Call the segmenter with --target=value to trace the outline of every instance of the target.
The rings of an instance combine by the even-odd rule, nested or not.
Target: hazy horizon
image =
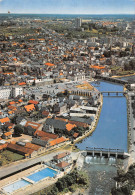
[[[69,1],[63,0],[14,0],[0,0],[0,13],[6,13],[9,11],[14,14],[74,14],[79,15],[77,14],[86,15],[92,15],[117,14],[134,14],[135,12],[135,4],[133,0],[67,0]]]
[[[12,13],[11,11],[10,15],[15,14],[20,15],[18,14],[30,15],[28,14],[33,15],[31,14],[38,15],[96,15],[94,16],[99,15],[111,15],[109,16],[114,15],[129,15],[134,16],[135,14],[122,13],[114,14],[116,13],[108,14],[110,13],[106,14],[108,13],[104,14],[105,13],[101,14],[86,14],[88,13],[84,14],[76,13],[77,14],[71,13],[65,13],[67,14],[61,13]],[[0,15],[3,14],[10,14],[7,12],[3,13],[0,13]]]

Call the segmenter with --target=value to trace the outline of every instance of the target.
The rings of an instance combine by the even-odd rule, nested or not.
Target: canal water
[[[127,109],[126,100],[125,96],[117,97],[115,93],[115,97],[111,97],[111,94],[108,98],[108,95],[103,97],[103,105],[99,121],[96,129],[95,130],[92,135],[86,138],[76,145],[79,149],[84,150],[88,147],[108,148],[117,149],[124,149],[125,152],[127,152]],[[93,157],[90,156],[86,156],[84,162],[83,171],[86,171],[88,175],[90,180],[90,184],[89,189],[85,194],[92,195],[109,195],[111,191],[111,188],[115,186],[115,182],[113,178],[118,175],[117,174],[117,167],[118,163],[115,158],[113,158],[107,159],[103,157],[101,158],[97,156]],[[124,86],[111,83],[100,81],[102,82],[98,82],[92,83],[99,91],[123,91],[123,87]]]

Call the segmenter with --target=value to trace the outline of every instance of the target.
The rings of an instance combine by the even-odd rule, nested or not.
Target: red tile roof
[[[12,110],[16,110],[18,109],[14,106],[8,106],[8,109]]]
[[[13,105],[17,103],[13,101],[8,103],[11,105]]]
[[[69,123],[74,124],[77,126],[86,127],[89,125],[87,124],[82,122],[74,121],[69,121]]]
[[[45,65],[50,66],[54,66],[54,64],[49,63],[45,63]]]
[[[79,134],[80,133],[74,133],[73,136],[75,138],[77,138]]]
[[[42,131],[37,130],[36,132],[35,130],[34,136],[36,136],[36,135],[40,137],[47,137],[51,139],[55,139],[58,138],[58,135],[50,133],[49,133]]]
[[[59,144],[68,140],[70,139],[68,138],[61,137],[53,140],[52,139],[49,143],[51,147],[52,146]]]
[[[49,114],[49,112],[44,110],[42,113],[42,116],[43,114],[46,118]]]
[[[6,136],[12,135],[12,132],[7,132],[3,134]]]
[[[71,131],[73,128],[78,127],[74,124],[72,124],[68,123],[66,126],[67,131]]]
[[[20,83],[17,84],[21,86],[23,85],[26,85],[26,83],[24,82],[22,82]]]
[[[17,152],[17,151],[23,154],[31,154],[35,151],[32,149],[26,148],[22,146],[20,146],[16,144],[8,143],[7,148],[8,148]]]
[[[34,100],[29,100],[29,102],[27,103],[36,105],[40,102]]]
[[[42,147],[40,146],[35,144],[29,143],[25,143],[27,144],[23,147],[27,148],[37,151]]]
[[[40,140],[48,141],[52,139],[53,138],[45,137],[40,137]]]
[[[32,104],[28,105],[24,106],[24,107],[28,113],[29,112],[35,110],[35,108],[34,104]]]
[[[0,119],[0,121],[1,123],[10,122],[10,119],[8,117]]]
[[[5,144],[0,145],[0,150],[6,149],[8,144],[9,143],[5,143]]]
[[[9,111],[8,113],[9,115],[14,113],[14,111]]]
[[[20,102],[20,103],[24,101],[21,99],[17,101]]]
[[[14,124],[12,123],[6,122],[5,125],[8,126],[14,126]]]
[[[58,160],[59,159],[63,158],[71,154],[68,152],[64,152],[62,153],[61,153],[53,157],[53,158]]]

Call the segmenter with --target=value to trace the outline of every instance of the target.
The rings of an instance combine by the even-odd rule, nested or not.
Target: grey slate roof
[[[35,144],[45,147],[47,145],[47,141],[38,139],[39,138],[33,138],[32,141],[33,144]]]
[[[73,121],[82,122],[90,125],[92,121],[92,119],[90,117],[88,118],[75,117],[71,117],[70,120]]]
[[[55,129],[65,130],[66,128],[66,126],[67,122],[54,119],[50,118],[49,117],[46,121],[46,124],[49,125],[53,126]]]

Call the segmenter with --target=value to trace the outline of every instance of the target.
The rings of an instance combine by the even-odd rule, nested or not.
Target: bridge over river
[[[111,77],[107,77],[99,75],[96,75],[95,78],[100,79],[107,81],[108,81],[121,84],[123,85],[128,84],[128,81],[117,78]]]
[[[112,157],[124,159],[130,156],[129,154],[124,152],[125,151],[121,149],[117,149],[103,148],[97,148],[93,147],[95,148],[90,147],[86,147],[86,151],[83,153],[87,156],[88,155],[95,157],[93,156],[98,156],[102,157],[104,156],[108,158]]]
[[[118,96],[121,95],[126,95],[128,93],[125,91],[101,91],[101,94],[105,95],[106,93],[109,97],[111,94],[112,98],[114,96],[115,97],[114,95]],[[121,97],[122,96],[120,96],[120,97]],[[113,96],[112,96],[112,95],[113,95]]]

